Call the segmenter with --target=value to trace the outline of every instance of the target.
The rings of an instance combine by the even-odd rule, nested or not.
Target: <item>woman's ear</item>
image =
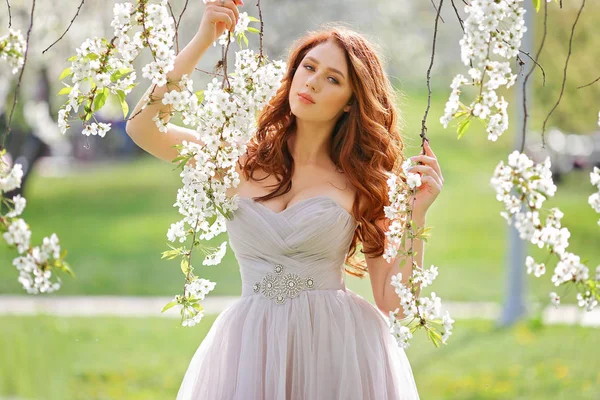
[[[353,100],[350,100],[344,108],[343,111],[345,112],[349,112],[350,109],[352,104],[353,104]]]

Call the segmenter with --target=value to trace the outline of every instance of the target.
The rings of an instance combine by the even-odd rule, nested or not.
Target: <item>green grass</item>
[[[179,327],[177,319],[145,318],[134,319],[106,318],[58,318],[40,315],[33,317],[0,317],[0,395],[25,399],[96,400],[102,399],[153,400],[174,398],[193,353],[204,338],[216,316],[207,316],[200,325],[193,328]],[[407,351],[422,399],[501,400],[525,399],[529,400],[564,399],[575,400],[594,399],[600,389],[600,374],[597,361],[600,356],[597,329],[563,326],[542,326],[533,321],[524,321],[509,329],[496,329],[491,321],[461,321],[455,323],[455,332],[447,345],[437,350],[420,331]]]
[[[56,232],[69,253],[67,258],[77,275],[77,279],[65,278],[60,294],[174,295],[180,291],[183,280],[177,261],[160,260],[161,251],[168,250],[166,234],[170,224],[180,219],[177,210],[172,207],[181,184],[178,174],[171,165],[148,156],[126,164],[116,164],[62,178],[32,177],[26,196],[29,202],[24,214],[33,231],[32,243],[39,244],[43,236]],[[501,301],[505,291],[508,227],[498,213],[503,209],[488,181],[499,160],[505,160],[513,147],[513,138],[510,130],[495,143],[489,142],[481,126],[475,123],[462,140],[457,140],[455,129],[444,130],[438,122],[446,97],[434,97],[428,120],[428,135],[441,164],[445,180],[444,190],[429,212],[427,223],[433,228],[432,237],[425,250],[425,266],[433,264],[440,268],[440,275],[431,288],[444,299],[467,301]],[[587,265],[592,269],[600,263],[600,248],[598,244],[598,216],[587,203],[587,198],[593,191],[587,172],[576,171],[568,175],[560,185],[556,197],[547,202],[547,206],[558,206],[566,213],[563,222],[571,231],[571,250],[590,260]],[[236,261],[229,247],[222,265],[198,269],[200,275],[217,282],[213,295],[236,295],[240,293],[240,278]],[[427,102],[424,94],[409,94],[402,107],[406,121],[404,133],[408,147],[406,154],[413,155],[418,152],[420,124]],[[16,280],[16,271],[10,264],[17,252],[0,245],[0,293],[24,293]],[[527,277],[530,297],[547,303],[547,292],[557,289],[549,282],[555,262],[549,262],[546,276],[539,279]],[[347,286],[366,297],[372,299],[369,281],[348,277]],[[532,254],[540,261],[545,261],[544,253],[531,245]],[[225,234],[210,243],[215,246],[227,239]],[[563,302],[573,301],[574,297],[572,290]]]

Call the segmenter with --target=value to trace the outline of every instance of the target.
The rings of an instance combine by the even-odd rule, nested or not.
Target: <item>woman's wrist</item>
[[[413,213],[412,218],[412,219],[414,223],[417,227],[424,227],[426,223],[426,213],[418,212],[417,213]]]

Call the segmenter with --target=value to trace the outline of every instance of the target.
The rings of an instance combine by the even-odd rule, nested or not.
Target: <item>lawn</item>
[[[69,253],[67,259],[78,276],[75,280],[65,276],[63,287],[58,294],[174,295],[180,291],[183,279],[176,260],[160,260],[161,251],[168,250],[166,234],[170,224],[179,220],[179,214],[172,206],[181,183],[177,171],[168,163],[146,156],[129,163],[116,163],[84,171],[75,171],[67,177],[57,178],[44,177],[34,173],[27,193],[28,205],[24,214],[33,231],[32,243],[39,244],[43,236],[56,232]],[[474,124],[466,136],[457,141],[454,129],[443,130],[438,120],[446,98],[434,97],[429,117],[429,137],[442,167],[445,180],[444,190],[430,211],[427,222],[433,229],[433,235],[425,250],[426,267],[433,264],[440,268],[440,275],[431,289],[444,299],[460,301],[502,301],[505,290],[508,228],[499,213],[502,209],[489,182],[495,166],[501,160],[505,160],[513,145],[513,138],[510,132],[505,133],[496,144],[489,142],[481,127]],[[593,192],[588,172],[576,171],[561,182],[557,196],[547,202],[547,206],[558,206],[566,213],[563,222],[572,232],[570,249],[590,260],[587,265],[592,269],[600,263],[598,217],[587,203],[587,197]],[[201,276],[216,281],[215,295],[236,295],[240,293],[240,280],[237,263],[229,248],[224,261],[220,266],[203,267],[199,271]],[[407,156],[417,153],[419,127],[426,104],[426,97],[422,94],[408,94],[402,107],[406,123]],[[24,293],[16,280],[16,270],[10,264],[16,253],[0,245],[0,293]],[[557,289],[549,282],[555,262],[550,262],[546,276],[539,279],[528,277],[527,285],[530,298],[547,303],[547,292]],[[347,286],[371,299],[369,281],[348,277]],[[546,260],[541,250],[530,248],[538,260]],[[216,245],[227,239],[225,234],[210,243]],[[574,295],[572,291],[562,301],[573,301]]]
[[[175,319],[149,318],[59,318],[41,315],[33,317],[0,317],[0,396],[15,396],[24,400],[106,400],[110,399],[145,400],[173,399],[192,355],[216,317],[209,316],[194,328],[181,328]],[[600,375],[598,364],[600,357],[597,329],[563,326],[542,326],[534,320],[524,321],[509,329],[496,329],[492,322],[475,320],[465,321],[456,321],[455,332],[447,345],[437,350],[420,331],[407,352],[422,399],[499,400],[596,399],[600,389]]]

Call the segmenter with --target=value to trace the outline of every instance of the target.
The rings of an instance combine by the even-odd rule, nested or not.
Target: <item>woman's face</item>
[[[337,121],[341,114],[350,110],[348,103],[352,96],[349,78],[348,67],[344,52],[338,45],[331,41],[327,41],[312,48],[301,61],[293,77],[289,95],[289,102],[292,113],[298,118],[310,122],[318,122]],[[298,94],[304,94],[312,97],[313,102],[307,101]]]

